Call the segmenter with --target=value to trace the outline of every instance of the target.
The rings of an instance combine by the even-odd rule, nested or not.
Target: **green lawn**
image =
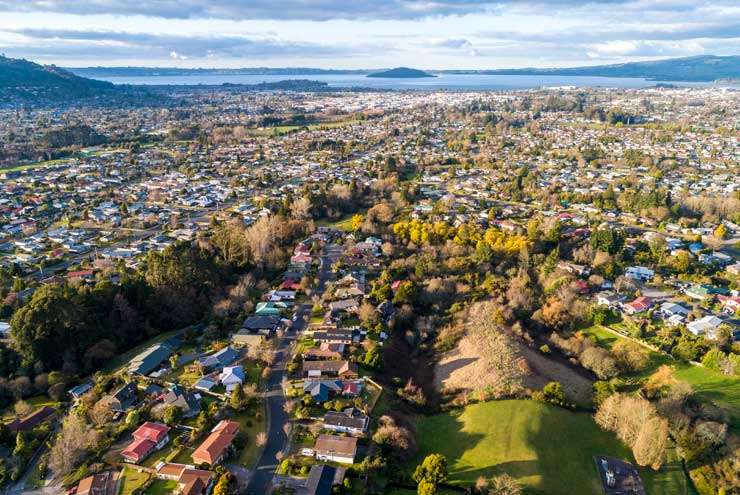
[[[245,466],[250,467],[256,461],[261,448],[256,445],[256,438],[257,434],[266,431],[264,408],[262,404],[250,408],[246,411],[239,413],[230,418],[240,424],[240,432],[246,433],[247,437],[247,446],[239,453],[238,463]],[[261,418],[256,418],[259,411]]]
[[[632,460],[629,450],[610,433],[601,430],[588,413],[576,413],[550,405],[528,400],[505,400],[471,405],[464,409],[431,416],[420,417],[417,422],[418,458],[408,467],[412,468],[429,453],[440,452],[448,458],[451,483],[469,485],[474,483],[479,476],[490,476],[504,472],[514,477],[532,494],[590,494],[601,493],[600,484],[593,457],[602,454]],[[675,489],[686,482],[681,471],[678,477],[672,471],[660,476],[649,474],[644,477],[649,494],[683,493]]]
[[[149,474],[145,472],[138,472],[128,466],[125,466],[121,474],[119,495],[130,495],[138,488],[144,485],[149,480]]]
[[[670,365],[675,370],[675,377],[690,384],[696,395],[706,400],[713,402],[729,413],[731,420],[731,426],[734,431],[740,431],[740,378],[732,377],[698,366],[672,359],[669,356],[656,352],[647,349],[651,358],[649,366],[634,377],[640,379],[645,377],[653,372],[660,366],[664,364]],[[602,327],[595,326],[581,330],[586,334],[592,336],[600,346],[610,347],[619,340],[626,338],[613,333]]]
[[[157,479],[151,483],[145,492],[146,495],[167,495],[173,493],[177,490],[178,486],[178,482],[173,480],[163,480]]]

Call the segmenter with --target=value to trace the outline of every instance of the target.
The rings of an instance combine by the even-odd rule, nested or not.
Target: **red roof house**
[[[635,314],[643,312],[647,310],[652,306],[653,301],[650,297],[642,296],[637,298],[633,301],[629,303],[624,305],[625,311],[629,314]]]
[[[137,429],[133,434],[134,440],[120,453],[126,461],[136,463],[140,462],[154,451],[163,447],[169,440],[168,434],[170,427],[160,423],[146,422]]]

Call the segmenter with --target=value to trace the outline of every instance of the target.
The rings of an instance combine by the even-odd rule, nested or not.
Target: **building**
[[[345,464],[353,464],[357,451],[357,437],[345,437],[325,434],[321,434],[316,441],[314,449],[316,459],[327,462],[335,462]]]
[[[138,390],[136,382],[131,382],[116,390],[113,394],[103,397],[112,411],[122,413],[126,411],[136,404],[138,396]]]
[[[245,375],[242,365],[225,367],[219,376],[219,380],[229,393],[233,391],[237,387],[242,386],[245,380]]]
[[[117,486],[115,473],[111,471],[107,471],[102,473],[96,474],[85,478],[80,481],[77,486],[76,495],[116,495],[116,490]]]
[[[360,340],[360,333],[355,329],[332,329],[328,330],[314,332],[312,337],[316,341],[322,344],[324,343],[331,344],[341,344],[350,345]]]
[[[181,409],[184,418],[192,417],[198,414],[201,408],[201,396],[190,392],[178,384],[174,385],[163,394],[161,398],[163,403],[168,406],[172,405]]]
[[[723,322],[721,319],[713,315],[708,315],[700,319],[694,321],[687,324],[687,329],[695,335],[706,335],[710,337],[714,336],[716,331]]]
[[[183,495],[203,495],[209,492],[214,476],[212,472],[207,470],[196,469],[195,466],[176,463],[167,463],[161,462],[157,464],[155,476],[160,479],[177,481],[179,493]]]
[[[227,456],[232,443],[239,430],[239,424],[233,421],[225,420],[221,420],[213,429],[211,433],[197,449],[193,452],[192,457],[193,461],[197,464],[206,464],[211,466],[215,466],[224,460]]]
[[[303,375],[310,378],[333,377],[337,377],[345,379],[352,379],[358,377],[357,364],[344,360],[332,360],[328,361],[304,361],[302,364]]]
[[[170,428],[164,424],[151,422],[146,422],[133,433],[134,440],[120,453],[127,462],[139,463],[154,451],[162,448],[169,440],[168,435]]]
[[[625,271],[625,276],[626,276],[635,280],[648,281],[654,277],[655,273],[652,269],[640,266],[630,266]]]
[[[233,345],[240,347],[255,348],[261,346],[265,339],[265,335],[261,334],[253,333],[246,329],[242,329],[237,332],[233,334],[231,338]]]
[[[219,369],[230,365],[239,359],[239,353],[231,347],[227,346],[211,355],[207,356],[201,360],[201,364],[204,368],[211,369]]]
[[[128,368],[128,373],[134,375],[146,376],[168,360],[172,352],[172,348],[164,343],[159,343],[151,346],[135,357],[130,362]]]
[[[251,333],[256,333],[269,336],[273,334],[282,327],[282,320],[280,317],[273,315],[254,315],[246,318],[241,327]]]
[[[341,485],[344,478],[345,469],[340,467],[335,467],[324,464],[318,464],[312,466],[304,486],[304,491],[300,492],[307,495],[331,495],[333,486]]]
[[[354,408],[350,408],[342,412],[328,411],[323,418],[323,424],[325,429],[340,433],[348,433],[354,435],[360,435],[366,433],[369,423],[369,417],[363,414],[358,410]]]
[[[644,296],[642,296],[637,298],[633,301],[624,305],[623,308],[626,313],[630,315],[641,313],[647,311],[651,307],[653,302],[651,298]]]

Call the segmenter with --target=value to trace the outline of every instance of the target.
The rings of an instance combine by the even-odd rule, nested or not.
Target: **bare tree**
[[[74,413],[70,413],[65,419],[52,447],[49,458],[49,466],[55,479],[60,479],[72,471],[84,457],[90,449],[96,445],[98,440],[98,434],[94,429],[88,426],[83,418]]]

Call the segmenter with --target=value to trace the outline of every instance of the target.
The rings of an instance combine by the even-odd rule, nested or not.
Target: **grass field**
[[[461,410],[419,418],[417,422],[417,439],[419,446],[419,457],[408,467],[412,468],[429,453],[438,452],[447,456],[450,472],[449,481],[454,484],[472,485],[479,476],[489,477],[504,472],[516,478],[532,494],[556,494],[589,495],[602,492],[593,457],[602,454],[632,460],[629,450],[610,433],[602,431],[588,413],[574,413],[561,408],[528,400],[506,400],[475,404]],[[672,468],[658,473],[645,473],[644,480],[649,494],[685,493],[686,480],[681,470],[676,470]]]
[[[732,377],[698,366],[672,359],[670,357],[654,351],[649,350],[651,359],[648,367],[634,377],[639,379],[651,374],[660,366],[666,364],[673,368],[677,379],[689,383],[698,396],[706,400],[713,402],[723,409],[727,411],[731,419],[731,427],[736,432],[740,431],[740,378]],[[615,334],[602,327],[595,326],[581,331],[593,337],[599,345],[610,347],[619,340],[627,338]]]
[[[149,474],[145,472],[138,472],[127,466],[125,466],[121,474],[119,495],[130,495],[137,489],[145,484],[149,478]]]
[[[153,481],[150,486],[146,489],[145,494],[148,495],[165,495],[173,493],[177,490],[178,486],[178,482],[173,480],[162,480],[158,479]]]

